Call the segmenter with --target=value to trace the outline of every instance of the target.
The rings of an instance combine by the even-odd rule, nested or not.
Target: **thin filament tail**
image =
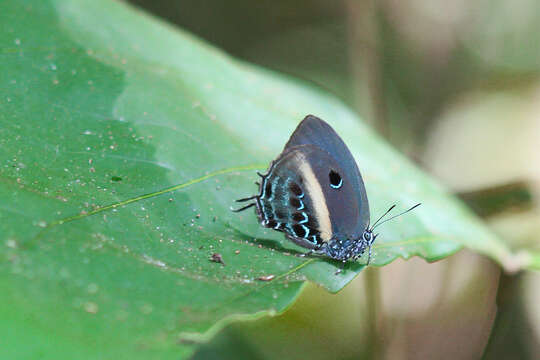
[[[241,208],[237,209],[231,209],[231,211],[236,212],[240,212],[245,210],[256,205],[255,203],[250,203],[252,204],[249,204]]]
[[[258,195],[254,195],[249,197],[238,199],[237,198],[236,202],[243,202],[255,199],[259,196]]]

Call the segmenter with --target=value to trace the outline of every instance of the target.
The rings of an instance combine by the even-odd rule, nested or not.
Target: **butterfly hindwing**
[[[260,195],[257,201],[259,217],[263,226],[285,232],[290,239],[307,248],[316,248],[322,241],[319,230],[319,225],[311,212],[312,205],[303,188],[303,179],[296,169],[295,159],[300,156],[299,152],[293,152],[279,158],[273,164],[261,183]]]

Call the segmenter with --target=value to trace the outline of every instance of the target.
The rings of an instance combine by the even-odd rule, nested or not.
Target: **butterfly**
[[[371,248],[378,235],[373,232],[377,226],[409,211],[421,204],[417,204],[406,211],[379,223],[395,206],[393,206],[370,227],[370,214],[368,200],[363,180],[355,160],[343,141],[330,125],[316,116],[308,115],[301,122],[291,136],[280,155],[271,164],[266,174],[257,173],[261,177],[258,194],[237,200],[237,202],[254,201],[244,207],[232,211],[239,212],[255,206],[257,216],[262,226],[283,232],[288,239],[310,251],[303,255],[318,254],[340,261],[357,260],[368,249],[369,254],[367,264],[371,261]]]

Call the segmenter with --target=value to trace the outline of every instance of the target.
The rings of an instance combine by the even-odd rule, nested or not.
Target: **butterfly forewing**
[[[358,227],[354,232],[363,232],[368,224],[370,215],[368,201],[363,180],[355,160],[351,153],[346,145],[336,132],[324,121],[312,115],[307,115],[297,127],[286,144],[283,153],[285,153],[291,149],[301,145],[313,145],[324,151],[339,164],[342,170],[341,178],[347,181],[351,186],[351,191],[348,195],[355,198],[359,208],[359,217],[361,220],[355,223]]]
[[[349,236],[358,236],[356,228],[364,230],[360,216],[360,204],[354,193],[354,182],[348,181],[342,168],[329,153],[313,145],[291,146],[274,162],[261,184],[260,195],[257,201],[258,214],[263,225],[286,233],[290,239],[302,246],[309,248],[316,248],[337,234],[345,234]]]

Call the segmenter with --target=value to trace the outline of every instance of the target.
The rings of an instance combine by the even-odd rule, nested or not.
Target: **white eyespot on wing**
[[[319,225],[320,236],[323,241],[327,241],[331,239],[332,235],[332,227],[329,212],[321,185],[317,179],[310,164],[306,161],[305,156],[301,153],[297,153],[295,157],[295,161],[298,165],[298,169],[304,180],[304,191],[308,193],[311,200],[315,217]]]

